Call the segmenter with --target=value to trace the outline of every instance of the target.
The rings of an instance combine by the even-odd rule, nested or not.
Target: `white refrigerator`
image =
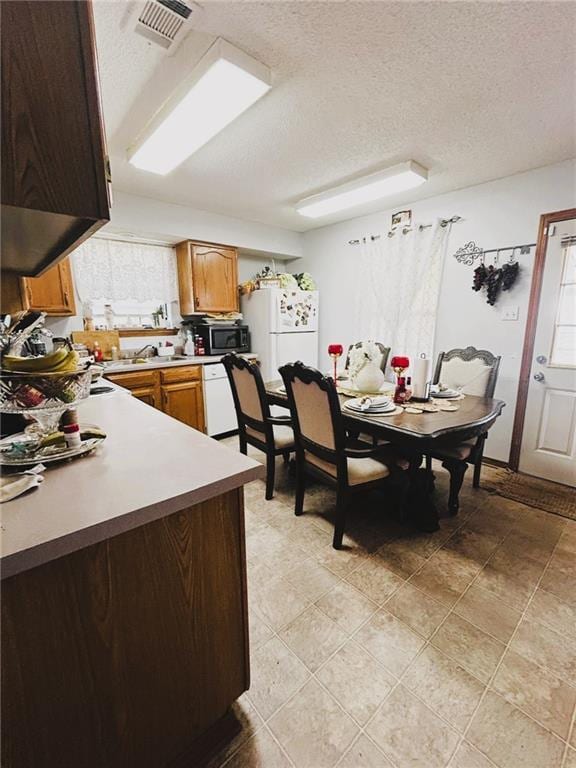
[[[314,367],[318,366],[318,322],[319,300],[318,291],[305,291],[297,289],[265,288],[243,297],[241,308],[244,320],[249,327],[251,340],[251,351],[258,355],[264,382],[280,378],[277,370],[282,365],[299,360]]]

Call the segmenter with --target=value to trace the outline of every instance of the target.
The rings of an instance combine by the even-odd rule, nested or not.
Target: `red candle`
[[[336,382],[337,376],[337,361],[339,357],[343,354],[343,346],[340,344],[330,344],[328,347],[328,352],[329,356],[333,358],[334,364],[334,382]]]
[[[394,356],[391,360],[391,368],[398,368],[405,369],[409,367],[409,358],[405,356]]]

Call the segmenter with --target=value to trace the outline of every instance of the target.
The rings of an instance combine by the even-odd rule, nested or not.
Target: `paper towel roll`
[[[430,380],[430,359],[424,356],[422,356],[415,359],[413,369],[412,383],[413,397],[423,399],[427,397],[428,393],[428,383]]]

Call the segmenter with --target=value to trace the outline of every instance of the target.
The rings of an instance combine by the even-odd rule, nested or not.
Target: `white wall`
[[[271,262],[267,254],[289,258],[301,257],[301,234],[284,229],[200,211],[184,206],[170,204],[114,190],[110,224],[101,229],[99,234],[105,235],[107,230],[128,233],[141,237],[161,240],[174,244],[184,239],[195,239],[233,245],[248,252],[239,254],[239,282],[245,281]],[[48,318],[46,325],[58,336],[67,336],[73,331],[83,329],[81,314],[66,318]],[[135,346],[125,338],[122,342],[123,347]],[[76,295],[77,312],[81,312],[80,302]],[[140,340],[136,339],[135,345],[139,345]]]
[[[539,218],[542,213],[576,206],[576,160],[539,169],[421,201],[412,205],[413,219],[418,223],[427,223],[457,214],[465,219],[451,227],[444,268],[436,333],[435,353],[455,347],[474,346],[487,349],[503,357],[495,396],[507,402],[503,414],[491,431],[486,446],[486,455],[504,461],[508,459],[523,343],[534,251],[528,256],[520,256],[521,271],[519,279],[509,294],[503,293],[494,308],[488,305],[483,294],[475,294],[471,289],[473,268],[458,263],[453,257],[454,251],[471,240],[486,249],[536,242]],[[312,273],[320,290],[320,343],[321,365],[328,366],[329,360],[324,351],[330,342],[350,343],[363,338],[362,328],[355,327],[354,303],[362,300],[362,295],[350,295],[351,276],[359,246],[348,245],[348,241],[369,234],[380,234],[389,230],[391,209],[378,213],[307,232],[303,236],[304,257],[297,265],[298,271],[306,270]],[[519,306],[519,321],[502,321],[502,309],[508,305]]]
[[[241,248],[280,254],[297,258],[302,254],[300,233],[281,228],[201,211],[185,206],[171,204],[114,190],[110,224],[100,231],[104,235],[107,228],[115,230],[139,234],[143,236],[168,240],[174,243],[184,239],[195,239],[231,245]]]

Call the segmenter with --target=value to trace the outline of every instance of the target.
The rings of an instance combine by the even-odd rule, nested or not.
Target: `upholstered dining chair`
[[[380,366],[382,372],[385,372],[390,351],[390,347],[385,347],[382,343],[378,342],[374,342],[379,349],[382,355]],[[360,348],[364,342],[360,341],[350,345],[348,349],[345,364],[345,369],[348,370],[350,361],[350,354],[352,350],[356,348]]]
[[[374,448],[362,443],[352,448],[347,440],[338,396],[333,379],[300,362],[283,366],[279,370],[285,385],[292,418],[296,444],[296,482],[295,515],[303,514],[306,479],[307,473],[337,487],[337,505],[333,544],[334,549],[341,549],[347,511],[351,498],[359,492],[378,487],[390,478],[397,478],[402,492],[406,492],[408,485],[408,474],[401,471],[409,468],[409,462],[395,457],[390,447]]]
[[[463,349],[458,348],[439,353],[433,379],[433,383],[460,390],[463,394],[474,395],[481,397],[493,398],[501,358],[486,350],[479,350],[472,346]],[[435,458],[449,464],[450,460],[457,460],[474,466],[473,487],[479,488],[484,446],[488,433],[484,433],[477,438],[452,446],[441,447],[426,457],[427,468],[431,470],[431,459]],[[451,471],[451,489],[449,506],[454,512],[454,492],[456,483],[462,483],[464,472],[460,479],[457,472]],[[453,466],[446,466],[449,470],[454,470]]]
[[[228,376],[232,392],[238,423],[240,451],[246,455],[248,443],[266,453],[266,486],[265,499],[272,499],[274,494],[275,468],[275,460],[278,455],[282,455],[286,464],[289,460],[290,454],[296,450],[290,416],[274,417],[270,415],[270,411],[260,370],[257,364],[230,352],[223,357],[222,361]]]

